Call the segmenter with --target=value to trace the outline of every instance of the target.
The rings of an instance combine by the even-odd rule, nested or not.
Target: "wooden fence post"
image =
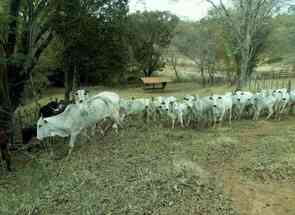
[[[265,76],[265,74],[263,74],[262,78],[263,76],[263,89],[266,89]]]
[[[291,79],[289,79],[288,84],[288,89],[287,89],[290,94],[291,90]]]

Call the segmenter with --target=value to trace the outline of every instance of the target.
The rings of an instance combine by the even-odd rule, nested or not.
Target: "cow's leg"
[[[119,112],[120,111],[115,110],[113,114],[112,120],[116,126],[112,128],[115,128],[117,131],[116,132],[118,131],[118,127],[123,128],[123,124],[120,117]]]
[[[213,117],[213,128],[215,129],[216,128],[217,116],[215,114]]]
[[[92,127],[89,132],[89,130],[89,129],[87,129],[81,132],[81,133],[87,140],[87,141],[91,142],[91,138],[88,134],[88,132],[92,133],[91,134],[92,137],[93,135],[94,137],[96,128],[94,125],[93,129]]]
[[[239,113],[238,119],[239,121],[242,117],[243,113],[245,109],[245,106],[241,106]]]
[[[226,112],[226,110],[224,110],[221,114],[220,118],[219,119],[219,123],[220,123],[219,127],[223,126],[222,125],[222,122]]]
[[[232,114],[232,109],[230,107],[229,112],[229,126],[231,126]]]
[[[266,120],[271,119],[269,118],[273,115],[274,111],[272,107],[270,108],[269,109],[269,113],[267,117],[266,116]]]
[[[116,134],[118,135],[118,126],[115,122],[112,126],[113,130],[114,129]]]
[[[176,119],[172,118],[172,129],[176,128],[175,127],[175,120]]]
[[[77,138],[77,135],[79,134],[72,134],[70,138],[69,147],[68,158],[70,156],[74,147],[74,144]]]
[[[240,106],[235,106],[233,113],[234,117],[233,118],[237,120],[241,119],[240,118],[241,108]]]
[[[260,113],[260,109],[256,109],[254,112],[253,120],[255,121],[258,120]]]
[[[69,160],[70,157],[74,147],[74,144],[76,140],[78,134],[71,134],[69,145],[69,149],[66,159],[65,157],[65,162]],[[56,176],[58,176],[63,172],[65,165],[62,165],[59,170]]]
[[[194,121],[191,119],[192,118],[188,116],[187,119],[186,127],[190,127],[191,124],[194,124],[190,122]]]
[[[182,128],[186,127],[184,125],[183,115],[182,114],[178,114],[180,115],[177,117],[179,117],[179,121]]]

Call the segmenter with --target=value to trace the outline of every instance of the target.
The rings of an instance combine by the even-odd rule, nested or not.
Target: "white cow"
[[[156,97],[155,100],[156,111],[159,113],[159,118],[164,118],[168,112],[168,111],[172,106],[169,104],[174,103],[175,103],[177,99],[173,96],[167,97],[158,96],[160,97]]]
[[[84,89],[80,89],[82,90],[77,90],[75,94],[74,93],[75,102],[82,112],[88,111],[90,102],[88,101],[93,101],[98,98],[98,99],[102,99],[108,102],[114,113],[114,115],[120,115],[120,99],[119,95],[113,92],[105,91],[102,92],[92,96],[90,96],[89,91],[88,91]],[[117,122],[113,124],[113,128],[118,132],[118,125],[120,125],[122,124]],[[101,127],[101,132],[104,133],[103,129]]]
[[[124,115],[120,117],[123,119],[127,116],[130,115],[136,115],[145,113],[146,110],[149,105],[150,101],[150,99],[130,99],[132,100],[121,99],[120,102],[120,109],[123,114]]]
[[[229,121],[229,125],[231,125],[232,111],[233,104],[232,99],[232,93],[228,93],[224,95],[214,95],[209,97],[209,101],[210,99],[213,103],[213,118],[214,128],[215,126],[217,121],[219,121],[221,126],[221,124],[227,112],[228,113]]]
[[[277,102],[277,99],[271,94],[265,94],[257,93],[259,94],[255,94],[251,99],[251,105],[252,105],[254,109],[254,113],[253,120],[258,120],[261,113],[261,111],[266,110],[268,111],[268,115],[266,119],[268,119],[274,114],[275,110],[275,106]]]
[[[210,96],[201,97],[197,96],[196,96],[194,101],[193,104],[192,109],[194,118],[197,122],[199,126],[201,123],[210,121],[212,117],[213,103],[213,102],[210,98]]]
[[[113,92],[105,91],[102,92],[92,96],[90,96],[89,91],[84,89],[80,89],[82,90],[77,90],[74,94],[74,98],[75,102],[79,107],[83,107],[83,104],[87,104],[85,102],[90,99],[94,99],[96,97],[103,97],[107,99],[111,102],[114,104],[112,105],[118,106],[120,101],[120,99],[119,95]]]
[[[290,95],[287,89],[280,89],[273,91],[272,95],[276,98],[275,111],[278,118],[279,120],[281,116],[284,112],[285,112],[289,104],[290,100]]]
[[[235,110],[237,115],[237,119],[240,119],[245,110],[247,106],[251,105],[251,99],[253,96],[254,95],[250,92],[244,91],[236,91],[233,95],[232,97],[233,101],[234,110]]]
[[[65,137],[70,136],[70,144],[69,142],[70,149],[69,154],[70,154],[74,145],[77,136],[83,129],[95,126],[95,124],[109,118],[115,123],[120,124],[119,112],[109,100],[103,97],[99,97],[95,97],[90,99],[85,102],[83,109],[76,104],[72,104],[67,107],[64,112],[58,115],[52,117],[44,118],[40,118],[37,123],[37,138],[41,140],[46,137],[57,136]]]

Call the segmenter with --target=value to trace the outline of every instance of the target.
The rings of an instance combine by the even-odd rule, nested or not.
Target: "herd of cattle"
[[[149,98],[129,99],[121,99],[118,94],[111,92],[102,92],[91,97],[86,90],[78,90],[74,95],[74,103],[70,104],[66,106],[62,103],[56,102],[52,102],[41,108],[40,113],[40,117],[35,128],[33,126],[29,132],[23,132],[23,141],[27,141],[32,136],[36,136],[39,140],[53,136],[70,137],[70,152],[73,147],[77,137],[80,133],[89,138],[89,130],[93,136],[97,130],[103,133],[107,130],[103,128],[102,124],[107,124],[108,129],[112,127],[117,133],[119,128],[123,128],[123,122],[134,115],[141,115],[146,122],[151,121],[168,124],[173,128],[177,126],[183,127],[197,127],[205,125],[212,125],[214,128],[218,122],[221,125],[227,119],[230,125],[232,119],[251,118],[258,120],[260,116],[265,114],[267,119],[274,117],[279,119],[285,113],[295,104],[295,91],[290,91],[286,89],[279,89],[275,90],[264,90],[254,93],[239,90],[221,95],[215,95],[200,97],[198,96],[188,95],[181,99],[171,96],[167,97],[161,96]]]

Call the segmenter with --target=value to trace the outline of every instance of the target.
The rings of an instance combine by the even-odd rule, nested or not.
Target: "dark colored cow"
[[[29,143],[30,142],[32,138],[37,136],[37,125],[35,124],[33,125],[32,125],[28,127],[22,129],[22,141],[24,145],[25,143],[25,145]]]
[[[46,105],[42,107],[41,108],[39,112],[39,116],[44,118],[53,116],[58,114],[64,111],[65,107],[66,107],[63,101],[58,102],[57,99],[56,101],[52,101],[50,102]]]

